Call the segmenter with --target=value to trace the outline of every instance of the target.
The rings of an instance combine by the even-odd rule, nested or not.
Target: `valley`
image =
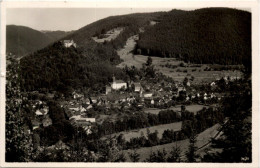
[[[6,111],[6,127],[12,131],[7,132],[8,160],[17,160],[13,156],[14,151],[19,150],[15,146],[16,131],[23,137],[20,143],[26,143],[27,150],[23,151],[28,161],[41,162],[61,161],[66,162],[220,162],[228,162],[227,155],[238,155],[229,162],[247,162],[253,160],[250,156],[252,103],[251,60],[250,26],[247,19],[252,17],[249,12],[226,8],[207,8],[189,11],[173,10],[166,12],[142,13],[114,16],[110,16],[87,25],[77,30],[69,32],[61,31],[45,31],[41,32],[24,28],[24,40],[20,48],[15,42],[21,36],[10,32],[9,41],[7,47],[9,54],[7,58]],[[17,52],[23,55],[16,59]],[[28,35],[30,31],[34,33],[32,37]],[[15,124],[22,128],[18,130]]]

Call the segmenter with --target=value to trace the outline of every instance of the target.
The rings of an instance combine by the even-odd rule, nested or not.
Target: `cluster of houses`
[[[80,93],[73,92],[73,99],[60,105],[63,107],[69,112],[70,120],[73,125],[83,127],[89,135],[91,132],[91,125],[98,121],[94,118],[90,118],[86,116],[90,111],[94,109],[94,106],[103,106],[105,111],[109,111],[111,107],[115,108],[115,107],[127,109],[131,107],[133,104],[137,104],[140,107],[160,107],[164,105],[174,101],[173,97],[177,98],[184,95],[186,101],[204,100],[203,102],[208,102],[213,99],[216,100],[220,100],[223,95],[211,92],[199,91],[195,90],[191,85],[190,81],[187,81],[187,83],[175,83],[163,80],[159,82],[150,82],[146,81],[134,82],[126,82],[122,80],[117,80],[114,76],[112,81],[109,85],[105,87],[105,93],[100,95],[92,96],[87,97]],[[210,83],[210,87],[216,87],[216,83],[214,82]],[[130,87],[133,89],[125,90]]]

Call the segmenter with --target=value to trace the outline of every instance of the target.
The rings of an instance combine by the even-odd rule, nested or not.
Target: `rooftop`
[[[122,80],[115,80],[115,83],[127,83]]]

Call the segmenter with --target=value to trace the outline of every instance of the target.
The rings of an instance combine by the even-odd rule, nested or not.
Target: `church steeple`
[[[113,78],[113,83],[116,83],[116,80],[114,74],[113,75],[112,80]]]

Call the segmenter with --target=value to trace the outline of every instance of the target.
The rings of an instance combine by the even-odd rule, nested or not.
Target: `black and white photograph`
[[[252,45],[253,15],[251,6],[194,6],[182,7],[171,5],[163,7],[106,7],[54,6],[50,7],[46,6],[40,7],[6,7],[4,15],[5,21],[0,24],[5,29],[4,44],[5,57],[0,65],[5,67],[4,80],[2,75],[1,83],[5,89],[1,96],[3,119],[3,145],[4,154],[2,162],[9,163],[146,163],[166,163],[170,165],[174,163],[241,163],[252,164],[254,156],[253,139],[253,113],[258,112],[253,109],[253,93],[253,49]],[[255,136],[257,143],[260,138]]]

